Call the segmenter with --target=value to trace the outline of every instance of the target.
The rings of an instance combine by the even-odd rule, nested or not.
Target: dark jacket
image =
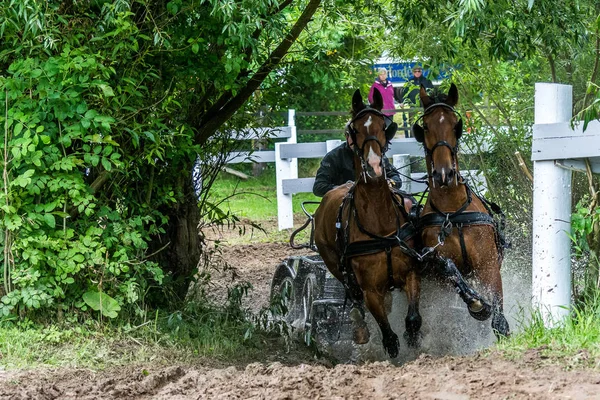
[[[348,181],[354,181],[356,176],[354,169],[354,153],[346,141],[339,146],[327,153],[323,159],[317,172],[313,188],[313,193],[317,196],[323,196],[330,190]],[[396,188],[401,188],[401,177],[398,171],[389,162],[388,158],[384,156],[383,160],[387,178],[394,181]]]
[[[408,93],[405,96],[405,102],[412,104],[417,104],[417,98],[419,95],[421,85],[425,87],[425,89],[432,89],[434,88],[433,84],[430,80],[423,76],[418,79],[414,77],[408,81],[404,93]]]

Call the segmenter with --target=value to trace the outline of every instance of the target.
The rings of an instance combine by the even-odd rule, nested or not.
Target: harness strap
[[[494,218],[489,214],[481,212],[463,212],[463,213],[449,217],[448,220],[454,225],[494,225]],[[442,226],[447,220],[445,215],[430,213],[425,215],[420,216],[418,227],[420,229],[431,226]]]
[[[475,195],[483,204],[487,212],[466,212],[464,211],[472,201],[472,195],[473,193],[468,184],[464,183],[467,194],[467,199],[460,209],[452,213],[446,213],[442,212],[431,202],[432,209],[436,212],[420,216],[418,226],[420,230],[426,227],[433,226],[441,226],[439,240],[442,242],[451,232],[452,226],[456,226],[458,230],[462,256],[465,261],[465,266],[470,268],[470,265],[468,265],[466,247],[462,230],[465,225],[491,225],[494,229],[495,240],[498,251],[499,257],[503,257],[503,250],[508,246],[504,237],[503,232],[505,221],[505,217],[499,206],[476,194]],[[492,208],[496,210],[498,215],[500,215],[500,223],[495,219]]]
[[[465,186],[467,197],[466,201],[463,204],[458,210],[452,213],[445,213],[439,210],[431,200],[430,204],[433,210],[439,214],[443,215],[449,219],[451,219],[455,216],[460,214],[471,204],[472,200],[472,192],[469,186],[465,183],[463,183]]]
[[[404,252],[403,245],[406,245],[406,241],[415,236],[417,232],[413,225],[409,223],[405,223],[400,230],[399,235],[392,235],[368,240],[356,241],[348,244],[345,249],[346,249],[344,256],[345,260],[360,255],[372,254],[380,252],[387,248],[400,247]]]
[[[400,226],[400,213],[408,220],[408,214],[404,208],[402,194],[393,191],[389,191],[395,206],[397,231],[387,236],[381,236],[368,231],[364,227],[360,221],[355,204],[353,193],[356,186],[356,182],[350,189],[344,198],[338,211],[338,215],[336,221],[336,240],[340,254],[340,264],[345,283],[348,289],[352,290],[356,290],[357,284],[349,267],[348,262],[350,258],[361,255],[373,254],[385,251],[386,255],[389,285],[392,290],[394,286],[391,252],[394,247],[399,247],[401,251],[409,256],[420,260],[422,256],[405,242],[417,234],[416,228],[412,222],[407,222]],[[350,217],[347,219],[345,226],[342,226],[343,215],[348,206],[350,207],[349,211],[352,215],[359,230],[372,239],[350,242],[348,225]],[[400,196],[401,202],[396,196]]]

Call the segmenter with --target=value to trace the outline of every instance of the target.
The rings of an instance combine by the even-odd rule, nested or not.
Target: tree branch
[[[600,31],[598,27],[596,30],[596,46],[594,66],[592,72],[590,79],[590,82],[594,84],[596,83],[600,61]],[[583,102],[582,109],[588,108],[588,100],[590,96],[589,91],[586,91]]]
[[[279,64],[290,48],[310,21],[323,0],[311,0],[308,4],[299,18],[288,34],[284,39],[270,55],[248,82],[234,97],[230,98],[230,93],[224,94],[215,104],[222,104],[221,99],[229,97],[228,101],[217,109],[214,106],[209,109],[203,117],[196,119],[194,126],[197,130],[195,137],[195,142],[199,144],[205,143],[208,138],[241,107],[266,78]]]

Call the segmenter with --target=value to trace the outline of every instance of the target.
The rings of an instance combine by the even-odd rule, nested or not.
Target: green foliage
[[[498,343],[497,347],[508,355],[514,355],[518,356],[528,349],[540,349],[543,355],[566,359],[569,363],[562,363],[569,366],[598,366],[592,364],[600,355],[600,348],[598,344],[600,337],[600,326],[597,321],[600,316],[600,297],[597,292],[587,303],[573,309],[570,316],[561,321],[552,321],[552,328],[547,328],[549,324],[544,322],[542,315],[537,309],[527,320],[523,319],[522,324],[522,330],[509,338]],[[586,353],[587,357],[580,357],[581,352]]]
[[[272,0],[239,2],[204,0],[71,2],[30,0],[0,4],[0,63],[3,73],[0,77],[1,126],[4,140],[0,141],[3,176],[0,193],[0,240],[3,275],[0,315],[48,316],[56,312],[92,313],[95,308],[111,318],[117,313],[144,316],[148,300],[167,305],[174,299],[184,299],[201,255],[199,236],[181,229],[195,230],[201,217],[237,218],[207,202],[207,192],[233,143],[228,137],[232,131],[257,125],[250,114],[263,106],[258,95],[252,99],[256,83],[275,82],[286,74],[285,68],[275,71],[288,50],[273,53],[296,26],[305,28],[298,18],[318,1],[285,6]],[[341,43],[348,39],[351,23],[338,35],[323,13],[317,15],[321,36],[302,35],[300,45],[293,49],[293,60],[327,59],[330,44],[343,51]],[[197,159],[202,162],[201,184],[192,188],[192,167]],[[327,11],[339,21],[344,18],[333,11]],[[93,293],[102,293],[104,300],[94,299]],[[305,19],[307,24],[313,14],[309,12]],[[349,5],[344,10],[360,10]]]
[[[103,17],[94,25],[73,25],[66,30],[66,19],[44,19],[32,24],[39,14],[26,14],[23,8],[30,6],[37,10],[41,3],[32,1],[27,4],[16,4],[0,23],[5,43],[13,43],[13,47],[5,47],[0,53],[5,72],[0,78],[0,101],[3,111],[0,117],[4,140],[0,144],[3,156],[3,180],[0,195],[4,291],[0,311],[3,316],[22,311],[34,315],[35,311],[97,308],[89,293],[104,293],[102,313],[114,319],[121,306],[131,311],[141,312],[140,304],[148,287],[162,282],[164,273],[157,264],[144,258],[152,235],[163,233],[164,215],[156,210],[163,204],[173,204],[175,191],[172,185],[155,189],[154,201],[144,201],[132,192],[140,177],[149,174],[168,157],[189,157],[193,152],[193,145],[179,151],[181,130],[173,123],[168,129],[164,122],[164,113],[169,111],[172,101],[167,99],[149,112],[144,105],[149,96],[148,85],[159,78],[154,67],[140,59],[140,44],[149,41],[130,20],[132,16],[122,2],[106,3],[101,10],[91,9]],[[51,1],[48,12],[75,17],[88,11],[82,8],[62,9]],[[36,29],[28,24],[39,25],[48,39],[39,43]],[[25,23],[24,31],[12,31],[8,26],[21,26]],[[112,182],[101,190],[98,182]],[[15,41],[16,35],[24,35],[22,41]],[[138,69],[124,69],[137,63]]]
[[[571,238],[574,244],[575,256],[581,256],[590,250],[589,244],[587,238],[593,231],[594,224],[600,222],[600,207],[596,207],[593,211],[584,205],[588,202],[588,199],[584,197],[577,203],[576,210],[571,217]]]
[[[600,255],[599,250],[598,235],[600,231],[600,207],[590,204],[590,200],[588,195],[584,195],[577,204],[571,218],[571,231],[569,235],[572,242],[573,264],[573,275],[574,281],[573,288],[573,292],[576,303],[587,304],[590,300],[594,300],[600,287]]]
[[[84,293],[82,297],[84,302],[91,308],[96,311],[100,311],[102,315],[111,318],[116,318],[120,309],[119,303],[113,298],[108,295],[101,292],[95,291],[89,291]]]
[[[246,358],[255,358],[266,350],[273,352],[274,346],[280,346],[283,351],[286,344],[277,335],[283,333],[286,340],[286,326],[273,321],[267,309],[253,316],[241,308],[241,300],[248,290],[247,284],[230,288],[230,298],[226,304],[219,305],[203,300],[190,301],[183,309],[169,313],[157,311],[149,320],[134,323],[128,320],[118,325],[111,321],[103,324],[90,319],[83,321],[70,317],[59,323],[44,325],[34,323],[30,320],[0,322],[0,352],[2,356],[2,366],[7,369],[47,366],[64,366],[86,368],[95,370],[132,363],[163,362],[197,362],[199,355],[239,360]]]

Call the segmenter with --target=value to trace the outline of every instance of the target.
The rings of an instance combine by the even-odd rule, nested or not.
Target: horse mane
[[[429,97],[431,98],[434,103],[445,103],[448,98],[448,94],[447,93],[443,93],[439,88],[435,88],[433,92]]]

